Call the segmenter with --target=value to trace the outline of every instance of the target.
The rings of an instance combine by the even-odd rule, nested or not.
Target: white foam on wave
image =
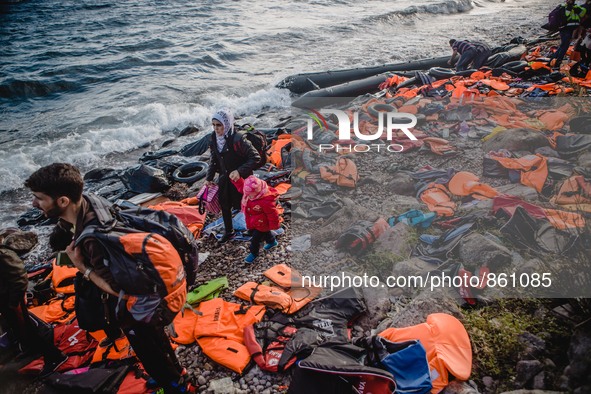
[[[211,106],[214,111],[219,108],[229,108],[237,115],[244,117],[246,116],[257,115],[262,112],[269,109],[283,109],[291,107],[291,98],[287,89],[270,88],[268,89],[262,89],[249,93],[244,96],[229,96],[221,94],[212,96]]]
[[[212,113],[221,108],[228,108],[243,118],[253,117],[265,109],[272,108],[288,108],[291,103],[288,91],[272,88],[258,90],[241,97],[237,96],[212,95],[205,104],[183,103],[172,104],[152,103],[122,109],[123,125],[114,126],[111,124],[101,127],[94,124],[88,130],[73,132],[64,137],[59,138],[40,144],[30,144],[6,150],[0,157],[0,192],[21,188],[24,180],[35,170],[45,165],[55,162],[69,162],[78,166],[84,171],[108,164],[105,156],[132,151],[147,144],[161,141],[170,132],[182,129],[191,124],[209,132]],[[117,162],[117,166],[124,166],[130,163]]]

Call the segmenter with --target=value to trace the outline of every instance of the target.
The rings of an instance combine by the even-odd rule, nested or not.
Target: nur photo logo
[[[373,132],[369,133],[366,127],[363,134],[360,130],[360,115],[359,111],[354,111],[352,122],[346,111],[333,109],[322,109],[318,110],[309,109],[307,124],[307,139],[311,141],[314,139],[314,134],[315,124],[321,130],[329,130],[329,123],[324,115],[332,115],[336,117],[337,121],[336,127],[338,131],[337,135],[338,143],[334,143],[326,144],[322,143],[318,145],[318,151],[323,152],[330,151],[343,152],[345,151],[363,153],[373,151],[381,152],[386,151],[394,153],[398,153],[403,151],[403,146],[399,144],[390,144],[385,146],[382,144],[352,143],[352,137],[360,141],[376,141],[382,139],[388,141],[392,141],[395,135],[393,131],[400,130],[409,140],[417,140],[410,130],[417,124],[417,119],[413,114],[393,112],[378,112],[378,122],[377,129]]]

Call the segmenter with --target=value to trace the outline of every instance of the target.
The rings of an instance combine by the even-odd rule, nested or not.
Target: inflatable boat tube
[[[503,64],[501,67],[512,72],[517,73],[524,71],[527,66],[528,66],[528,62],[519,60],[515,61],[513,61]]]
[[[527,49],[524,45],[515,45],[506,46],[502,49],[506,49],[503,51],[493,51],[493,55],[488,58],[486,65],[492,68],[500,67],[507,63],[518,60],[520,60],[522,55],[526,53]]]
[[[374,76],[388,72],[406,71],[423,70],[427,70],[433,67],[446,67],[450,56],[442,56],[444,57],[433,58],[394,64],[388,64],[379,66],[360,68],[338,70],[310,73],[305,73],[294,75],[287,77],[277,84],[276,87],[288,89],[293,93],[300,94],[333,86]]]
[[[370,105],[367,110],[368,110],[369,114],[376,118],[379,118],[379,114],[382,112],[397,112],[397,108],[391,105],[383,103],[375,103],[371,105]]]
[[[175,170],[172,176],[173,180],[177,182],[184,183],[193,183],[205,177],[208,169],[208,163],[200,161],[196,161],[182,165]]]
[[[428,74],[438,80],[443,79],[450,78],[456,75],[456,73],[453,69],[447,68],[438,67],[434,67],[430,69],[429,68]]]
[[[343,104],[348,102],[352,99],[368,93],[377,93],[379,90],[379,85],[387,80],[390,74],[385,73],[358,80],[353,81],[334,86],[307,92],[293,102],[292,106],[299,108],[307,108],[322,107],[334,104]]]

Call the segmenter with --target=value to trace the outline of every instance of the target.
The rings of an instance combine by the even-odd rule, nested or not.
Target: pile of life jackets
[[[430,211],[434,212],[439,216],[449,217],[454,215],[456,207],[456,203],[452,200],[452,196],[464,197],[468,196],[479,201],[496,197],[499,193],[494,188],[487,184],[480,182],[477,176],[469,172],[463,171],[454,174],[447,184],[432,182],[428,184],[420,190],[419,195],[420,200],[425,203]]]
[[[75,316],[74,305],[75,301],[74,280],[78,271],[75,267],[62,266],[58,265],[55,258],[51,260],[52,270],[45,280],[51,282],[52,287],[55,292],[55,296],[46,303],[42,305],[30,307],[29,311],[37,316],[38,318],[47,323],[65,323],[71,321]]]

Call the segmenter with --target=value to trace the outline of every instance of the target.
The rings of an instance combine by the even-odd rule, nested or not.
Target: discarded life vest
[[[197,287],[187,294],[187,304],[194,305],[207,300],[218,297],[221,292],[228,287],[228,281],[226,276],[222,276],[211,280],[206,283],[201,285]]]
[[[129,369],[129,365],[124,365],[117,368],[87,368],[83,371],[76,371],[76,373],[54,373],[45,380],[46,384],[56,389],[57,392],[78,393],[114,393],[125,377]]]
[[[568,252],[572,247],[576,245],[580,238],[580,230],[574,229],[569,229],[561,230],[552,225],[548,220],[535,217],[525,208],[521,206],[517,206],[509,221],[499,230],[507,239],[521,247],[527,248],[535,254],[553,253],[558,254],[563,254]]]
[[[419,340],[425,349],[430,370],[433,387],[431,393],[438,393],[448,385],[450,374],[459,380],[468,380],[471,373],[472,359],[472,351],[469,337],[462,323],[453,316],[442,313],[435,313],[427,316],[426,322],[414,326],[402,328],[389,328],[378,334],[392,342],[402,342],[410,340]]]
[[[591,212],[591,182],[587,181],[582,175],[575,175],[565,180],[561,186],[557,194],[551,198],[550,202],[554,204],[560,205],[568,209],[579,210]]]
[[[295,363],[296,359],[294,356],[286,362],[279,365],[287,342],[293,337],[297,330],[294,326],[286,325],[282,323],[270,320],[245,327],[244,332],[244,342],[252,358],[262,370],[273,372],[280,372],[289,368]]]
[[[91,363],[94,364],[103,362],[109,360],[123,360],[136,356],[126,336],[123,336],[107,344],[103,344],[102,340],[107,337],[102,330],[98,332],[102,335],[90,334],[100,342],[93,355]]]
[[[396,385],[391,373],[383,369],[364,365],[365,351],[364,349],[349,343],[330,343],[316,348],[312,354],[297,363],[288,392],[292,394],[326,394],[357,393],[373,393],[390,394],[395,392]]]
[[[189,229],[195,238],[198,238],[204,226],[206,216],[205,212],[201,213],[198,206],[175,201],[167,201],[148,207],[149,209],[162,210],[174,215]]]
[[[117,394],[143,394],[150,393],[152,390],[147,389],[147,383],[149,376],[145,372],[140,364],[136,364],[131,371],[129,371],[123,380],[118,389]]]
[[[62,372],[81,367],[89,362],[92,357],[97,346],[97,342],[84,330],[79,327],[75,319],[73,323],[55,326],[53,330],[53,335],[55,346],[69,358],[56,371]],[[43,359],[41,358],[31,362],[19,370],[19,373],[37,373],[42,370],[44,363]]]
[[[250,301],[254,304],[263,305],[287,314],[293,314],[299,310],[319,295],[322,289],[317,287],[298,287],[292,288],[286,291],[278,287],[259,284],[255,282],[247,282],[235,291],[234,295],[246,301]]]
[[[432,137],[428,137],[423,139],[422,138],[423,143],[430,148],[433,153],[440,155],[449,155],[457,153],[457,148],[453,146],[446,140],[442,138]]]
[[[57,265],[56,259],[52,259],[52,271],[51,275],[52,283],[54,289],[56,293],[69,294],[74,294],[74,279],[78,270],[78,269],[74,267],[62,266]]]
[[[313,301],[307,309],[305,314],[301,313],[289,320],[289,324],[299,329],[287,344],[278,365],[283,368],[293,358],[301,358],[309,354],[317,346],[327,342],[336,343],[346,343],[350,341],[350,335],[349,328],[353,321],[366,312],[366,307],[360,290],[356,288],[345,288],[325,297]]]
[[[355,188],[359,179],[357,168],[354,162],[350,159],[342,157],[337,160],[336,165],[331,167],[325,166],[320,166],[320,174],[323,179],[341,186]]]
[[[75,294],[70,294],[68,295],[61,295],[50,300],[49,300],[47,304],[29,308],[29,311],[46,323],[69,323],[75,316]]]
[[[197,342],[205,354],[214,361],[240,374],[244,371],[250,360],[250,355],[244,343],[244,328],[262,320],[266,307],[255,305],[248,307],[233,303],[227,302],[220,298],[215,298],[208,301],[202,302],[199,307],[200,316],[198,317],[194,332]]]
[[[422,202],[425,203],[430,211],[434,212],[439,216],[453,216],[456,206],[456,204],[451,200],[449,192],[445,186],[438,183],[432,182],[426,186],[424,190],[420,193],[419,197]]]
[[[302,286],[302,277],[300,273],[296,270],[282,263],[283,264],[278,264],[266,270],[263,275],[275,283],[279,286],[283,288],[300,287]]]
[[[538,154],[539,155],[528,155],[517,159],[492,156],[490,158],[497,161],[504,167],[508,169],[518,170],[521,171],[520,180],[523,185],[533,187],[536,191],[541,192],[548,175],[547,159],[543,156]]]
[[[169,328],[171,340],[179,344],[186,345],[194,343],[196,339],[195,332],[195,328],[198,320],[199,312],[193,308],[185,306],[175,318]]]
[[[292,138],[291,134],[280,134],[278,138],[272,141],[270,146],[267,152],[270,163],[279,168],[283,168],[282,148],[291,143],[292,142]]]
[[[554,228],[562,230],[570,228],[585,227],[585,219],[580,213],[545,208],[529,203],[513,196],[502,196],[494,198],[492,211],[496,216],[503,215],[512,217],[519,206],[526,211],[528,216],[537,219],[546,219]]]
[[[494,188],[486,184],[479,182],[479,178],[475,175],[469,172],[462,171],[456,173],[448,183],[448,188],[451,193],[458,196],[467,196],[469,195],[475,199],[482,200],[493,198],[499,194]]]
[[[261,369],[273,372],[284,371],[293,365],[296,360],[307,356],[318,346],[324,343],[346,343],[350,341],[348,326],[366,310],[361,294],[356,288],[345,288],[326,297],[313,301],[307,313],[290,316],[277,312],[264,322],[257,323],[244,329],[244,339],[248,350]]]
[[[392,342],[381,336],[377,335],[371,337],[361,338],[353,342],[356,345],[365,348],[368,352],[367,365],[379,368],[384,368],[392,374],[396,383],[397,392],[402,393],[410,393],[425,394],[431,391],[432,385],[429,367],[425,349],[419,340],[412,340],[401,342]]]
[[[372,222],[364,220],[358,221],[350,227],[342,234],[338,237],[336,244],[336,248],[346,250],[353,254],[358,254],[366,251],[369,246],[374,243],[389,226],[386,220],[380,217],[376,222]]]

